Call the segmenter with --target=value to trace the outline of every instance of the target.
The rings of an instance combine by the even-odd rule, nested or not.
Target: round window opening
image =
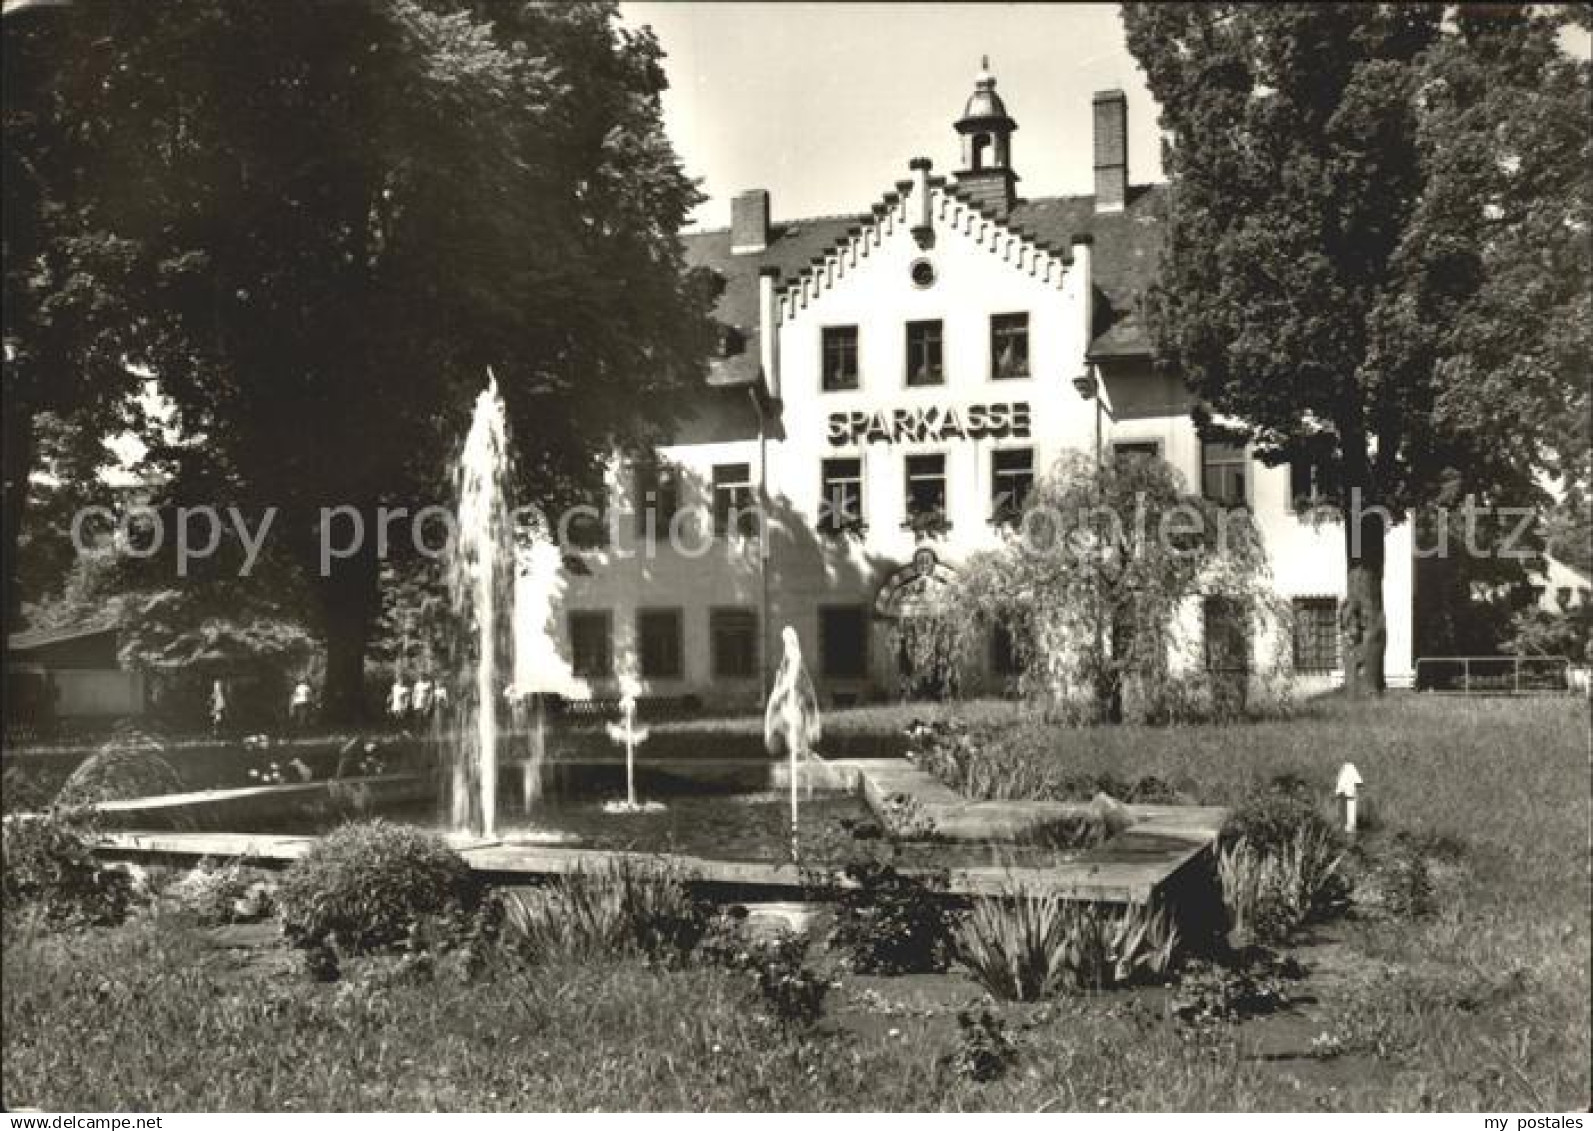
[[[915,286],[922,288],[926,288],[934,284],[936,280],[936,271],[934,266],[928,259],[917,259],[911,266],[911,278]]]

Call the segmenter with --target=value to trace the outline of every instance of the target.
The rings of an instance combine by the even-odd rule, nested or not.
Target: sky
[[[671,86],[663,98],[666,126],[689,174],[699,178],[710,199],[693,216],[692,228],[726,227],[733,195],[751,188],[768,189],[775,220],[864,211],[908,172],[911,158],[929,156],[937,173],[953,173],[960,165],[959,140],[953,128],[973,87],[982,55],[988,55],[998,91],[1018,126],[1013,138],[1013,163],[1022,197],[1092,192],[1091,99],[1096,90],[1119,88],[1128,94],[1130,179],[1135,183],[1160,179],[1158,112],[1126,47],[1116,4],[887,4],[622,2],[625,23],[652,26],[660,41]]]

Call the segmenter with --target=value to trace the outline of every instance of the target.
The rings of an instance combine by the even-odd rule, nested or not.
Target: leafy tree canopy
[[[1325,498],[1385,508],[1396,522],[1421,505],[1454,503],[1469,493],[1492,502],[1537,500],[1540,475],[1588,481],[1590,301],[1589,169],[1593,164],[1588,62],[1566,56],[1557,37],[1571,15],[1565,9],[1416,5],[1126,4],[1128,47],[1142,66],[1171,138],[1165,162],[1172,185],[1167,251],[1147,312],[1160,361],[1177,369],[1207,408],[1203,428],[1248,440],[1261,461],[1309,465]],[[1385,518],[1377,512],[1344,524],[1349,584],[1343,627],[1350,690],[1381,690],[1383,635],[1381,588]]]
[[[328,648],[330,697],[350,710],[378,601],[375,540],[319,577],[316,516],[321,507],[356,507],[374,535],[374,508],[446,502],[446,466],[489,365],[497,374],[516,434],[523,501],[558,503],[591,488],[612,446],[645,444],[665,422],[671,393],[696,378],[710,339],[707,292],[687,278],[676,232],[699,197],[661,130],[662,56],[652,34],[620,28],[612,3],[549,5],[458,0],[284,0],[268,5],[199,0],[157,7],[82,0],[63,18],[7,34],[7,48],[34,52],[25,150],[54,158],[55,175],[40,175],[38,216],[62,203],[117,266],[93,275],[115,337],[99,354],[148,367],[177,407],[181,446],[150,439],[174,500],[281,510],[272,536],[311,581]],[[27,259],[61,257],[70,240],[43,229],[44,248]],[[392,549],[407,545],[407,527],[397,527]],[[14,261],[8,228],[8,289]]]

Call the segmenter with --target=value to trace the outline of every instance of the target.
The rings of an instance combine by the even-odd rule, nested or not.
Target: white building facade
[[[1295,608],[1293,652],[1299,676],[1324,684],[1339,679],[1335,613],[1346,588],[1342,528],[1308,522],[1295,508],[1298,485],[1287,468],[1266,469],[1241,449],[1202,442],[1190,419],[1191,399],[1179,381],[1155,374],[1137,304],[1155,269],[1161,238],[1162,188],[1128,184],[1125,96],[1114,90],[1095,96],[1095,194],[1026,200],[1017,195],[1012,122],[988,74],[981,74],[960,121],[961,169],[944,178],[923,158],[865,213],[776,223],[765,191],[736,198],[731,229],[685,236],[689,258],[724,283],[717,314],[726,327],[723,357],[655,463],[611,470],[610,536],[567,562],[555,583],[545,625],[564,670],[553,685],[570,696],[606,698],[627,687],[646,697],[699,699],[707,710],[758,701],[784,625],[795,627],[823,702],[842,703],[895,697],[913,681],[894,645],[893,620],[912,613],[912,593],[946,578],[970,552],[1000,544],[1007,511],[1064,451],[1147,452],[1170,462],[1192,489],[1250,509],[1262,530],[1277,587]],[[1407,682],[1412,671],[1409,527],[1390,531],[1385,582],[1390,683]],[[964,692],[996,692],[1010,683],[1001,642],[991,640],[982,670],[969,673]],[[761,504],[765,537],[739,529],[734,511]],[[1077,391],[1080,376],[1094,376],[1102,410]]]

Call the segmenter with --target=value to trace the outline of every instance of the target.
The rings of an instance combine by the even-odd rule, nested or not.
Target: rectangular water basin
[[[625,766],[615,761],[545,763],[528,799],[523,764],[500,767],[494,844],[514,846],[669,854],[728,861],[781,862],[791,859],[790,781],[784,763],[713,759],[637,766],[638,810],[625,812]],[[253,837],[315,837],[351,820],[381,818],[447,832],[449,823],[437,779],[426,775],[391,775],[143,798],[101,805],[105,826],[132,832],[211,832]],[[800,854],[804,860],[840,864],[857,859],[883,859],[911,869],[1018,866],[1044,868],[1076,859],[1075,850],[999,843],[914,841],[889,838],[868,802],[853,788],[812,788],[799,786]],[[826,778],[822,765],[812,772],[820,782]]]

